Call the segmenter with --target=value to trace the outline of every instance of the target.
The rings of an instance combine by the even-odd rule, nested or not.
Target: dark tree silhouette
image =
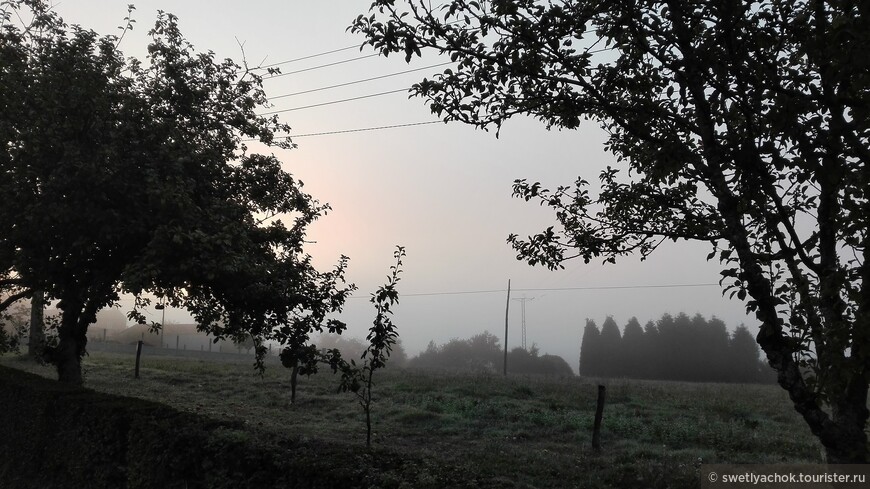
[[[599,375],[606,377],[617,377],[624,374],[624,360],[621,355],[621,335],[617,324],[611,316],[607,316],[602,325],[598,346],[602,355],[599,358],[600,371]]]
[[[756,315],[761,327],[756,339],[798,411],[826,449],[830,463],[868,463],[867,404],[870,385],[870,190],[870,98],[867,49],[870,44],[870,5],[867,1],[705,1],[701,2],[568,0],[556,2],[525,0],[476,1],[376,0],[351,26],[382,54],[403,53],[407,61],[427,48],[450,57],[456,64],[431,80],[425,79],[411,91],[426,98],[432,111],[443,118],[496,129],[515,114],[535,117],[548,127],[575,129],[587,118],[596,121],[608,134],[606,146],[617,158],[621,169],[607,167],[599,176],[601,190],[590,192],[586,178],[550,191],[523,179],[515,182],[514,195],[552,207],[558,224],[527,238],[509,237],[521,260],[556,268],[572,257],[612,262],[635,251],[646,257],[665,240],[692,240],[712,244],[714,257],[723,264],[722,285]]]
[[[644,325],[644,342],[642,359],[645,359],[641,362],[646,364],[646,371],[641,374],[640,378],[664,378],[664,371],[660,362],[650,362],[649,359],[655,358],[661,342],[656,323],[652,319]]]
[[[674,379],[679,378],[684,371],[682,367],[681,354],[683,351],[684,346],[680,337],[678,324],[674,317],[669,314],[664,314],[657,322],[656,327],[658,334],[658,348],[655,354],[661,366],[662,378],[669,379]]]
[[[746,327],[742,324],[736,328],[731,338],[730,345],[729,359],[734,368],[734,374],[739,382],[751,382],[758,381],[761,377],[761,372],[759,366],[759,348],[752,335]]]
[[[350,287],[343,287],[344,259],[333,273],[316,271],[303,249],[306,227],[328,209],[309,196],[274,156],[250,153],[241,140],[249,137],[271,145],[288,126],[254,112],[266,102],[259,75],[228,60],[217,63],[211,53],[196,53],[182,35],[175,17],[161,12],[150,34],[149,58],[145,63],[126,57],[117,49],[118,38],[66,25],[43,0],[5,1],[0,11],[0,197],[0,294],[20,299],[41,291],[62,310],[57,346],[48,352],[62,382],[82,384],[81,359],[86,351],[87,331],[101,309],[117,304],[123,291],[137,297],[133,318],[145,322],[139,309],[148,303],[146,294],[155,294],[171,306],[189,310],[201,328],[218,338],[255,339],[258,360],[266,352],[261,343],[277,328],[322,328],[319,319],[341,307]],[[287,226],[277,219],[265,224],[261,216],[290,216]],[[331,323],[330,329],[341,329],[341,323]],[[289,149],[290,142],[275,143]],[[0,311],[11,304],[3,300]]]
[[[503,365],[503,353],[497,337],[486,331],[465,340],[455,338],[440,346],[432,340],[423,352],[408,361],[408,366],[412,368],[457,370],[492,373],[502,371]],[[558,356],[545,354],[541,356],[538,346],[534,345],[529,349],[515,348],[508,353],[508,369],[510,373],[559,376],[572,376],[573,372],[565,360]]]
[[[416,368],[438,368],[438,365],[440,349],[438,345],[431,339],[426,349],[416,356],[409,360],[409,367]]]
[[[704,356],[713,374],[708,377],[712,380],[717,381],[733,381],[742,382],[739,378],[735,378],[727,373],[732,365],[736,366],[740,364],[730,361],[727,353],[730,341],[730,337],[725,323],[714,316],[707,322],[702,339],[703,343],[698,347],[704,352]],[[750,382],[757,382],[763,380],[760,378],[750,380]],[[755,364],[759,361],[756,355]]]
[[[574,372],[568,363],[560,356],[548,354],[544,354],[539,357],[538,365],[536,366],[538,371],[534,373],[550,376],[569,377],[574,377]]]
[[[600,354],[600,332],[593,319],[587,319],[584,329],[581,343],[579,373],[585,376],[596,376],[601,374],[599,362]]]
[[[644,372],[645,368],[645,344],[644,331],[636,317],[632,317],[626,324],[623,331],[620,353],[619,355],[622,368],[619,375],[636,378],[643,378],[648,374]]]
[[[758,348],[745,326],[738,327],[733,337],[728,333],[725,323],[715,317],[709,320],[697,313],[693,318],[681,312],[676,317],[665,313],[657,323],[650,321],[643,330],[635,317],[627,322],[621,341],[613,341],[619,334],[618,330],[614,332],[615,322],[608,318],[599,335],[592,321],[587,319],[588,335],[584,334],[585,356],[587,360],[592,359],[592,367],[586,367],[583,361],[584,353],[581,349],[581,375],[593,376],[707,382],[770,382],[769,368],[760,363]],[[611,341],[602,341],[606,330]]]

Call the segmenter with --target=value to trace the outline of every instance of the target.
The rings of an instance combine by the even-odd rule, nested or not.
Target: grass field
[[[591,450],[591,434],[596,398],[596,379],[567,378],[561,379],[388,370],[376,374],[373,446],[433,461],[414,474],[417,481],[438,481],[437,467],[460,467],[504,487],[581,488],[613,487],[618,488],[699,487],[698,469],[702,463],[822,463],[820,447],[778,386],[759,385],[703,384],[608,379],[600,454]],[[95,390],[159,401],[177,408],[215,418],[242,421],[254,433],[265,431],[284,437],[355,444],[364,452],[365,429],[362,410],[351,395],[336,393],[338,378],[326,370],[310,378],[300,377],[296,404],[289,403],[289,370],[272,364],[261,379],[249,365],[216,363],[178,358],[143,358],[140,380],[133,379],[133,356],[95,353],[85,359],[86,386]],[[15,357],[4,357],[2,364],[54,377],[54,370]]]

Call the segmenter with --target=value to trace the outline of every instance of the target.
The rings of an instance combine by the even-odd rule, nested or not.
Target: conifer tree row
[[[698,313],[693,318],[681,312],[677,317],[665,313],[657,322],[649,321],[643,329],[636,318],[630,318],[621,333],[614,319],[608,315],[599,331],[594,320],[587,319],[581,344],[580,375],[596,377],[612,377],[709,382],[773,382],[773,372],[759,360],[759,348],[752,335],[744,325],[740,325],[730,335],[724,322],[714,317],[708,320]]]

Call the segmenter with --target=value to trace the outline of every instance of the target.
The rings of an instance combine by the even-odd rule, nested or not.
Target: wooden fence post
[[[141,340],[137,342],[136,358],[135,367],[135,379],[139,379],[140,364],[140,360],[143,343]]]
[[[606,389],[604,385],[598,385],[598,390],[597,403],[594,421],[592,441],[593,450],[600,451],[600,428],[602,419],[605,400]]]

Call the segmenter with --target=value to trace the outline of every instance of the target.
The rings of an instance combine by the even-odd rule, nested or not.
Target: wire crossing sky
[[[732,329],[741,323],[756,327],[739,302],[722,298],[718,263],[704,261],[711,249],[707,244],[665,243],[646,262],[632,256],[612,266],[574,260],[556,273],[520,262],[506,242],[508,234],[531,235],[555,223],[549,211],[511,197],[513,180],[523,178],[549,188],[573,183],[580,175],[593,183],[603,168],[621,166],[603,147],[606,134],[591,121],[572,131],[548,131],[539,122],[526,118],[514,118],[502,127],[498,136],[456,123],[441,123],[422,99],[397,95],[424,78],[431,79],[448,68],[451,60],[427,54],[406,64],[402,57],[382,58],[369,48],[359,49],[364,40],[346,31],[349,24],[369,6],[357,0],[310,2],[199,0],[144,0],[136,2],[134,31],[126,33],[120,49],[147,63],[148,32],[159,9],[178,15],[181,30],[197,51],[214,51],[216,59],[230,58],[259,69],[281,68],[281,75],[270,76],[260,69],[271,107],[259,109],[260,113],[277,115],[290,126],[297,149],[287,150],[266,147],[256,141],[245,141],[249,152],[274,153],[295,177],[305,182],[304,190],[333,209],[311,227],[309,251],[318,267],[329,270],[342,254],[350,256],[349,279],[360,287],[355,297],[364,298],[385,280],[396,243],[407,249],[395,320],[404,345],[412,355],[425,348],[430,339],[442,344],[452,338],[466,338],[486,330],[501,336],[504,330],[504,291],[510,278],[513,293],[537,295],[526,307],[528,341],[544,352],[563,356],[576,370],[582,328],[587,317],[601,322],[611,314],[621,327],[634,315],[643,323],[667,312],[718,316]],[[116,34],[126,15],[126,3],[65,0],[55,8],[66,21],[105,34]],[[367,300],[351,300],[342,314],[352,336],[363,337],[375,314]],[[520,346],[519,307],[511,307],[509,347]],[[190,322],[181,311],[167,310],[167,321]],[[603,52],[608,48],[592,47],[590,52]]]

